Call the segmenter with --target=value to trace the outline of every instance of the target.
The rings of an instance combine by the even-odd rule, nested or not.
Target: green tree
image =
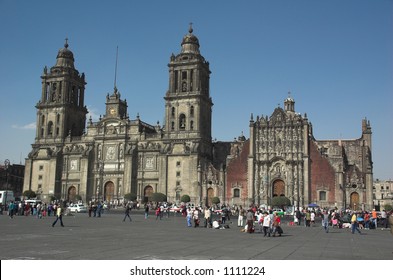
[[[166,195],[162,193],[156,192],[157,193],[153,193],[151,197],[151,201],[160,202],[162,202],[167,201],[167,197]]]
[[[75,200],[78,201],[82,200],[82,196],[80,195],[75,195]]]
[[[23,196],[29,198],[27,199],[34,198],[36,197],[36,193],[34,191],[30,190],[27,190],[23,192]]]
[[[124,199],[131,201],[135,201],[137,199],[137,195],[133,193],[128,193],[124,195]]]
[[[188,195],[183,195],[181,198],[181,202],[186,203],[190,202],[191,200],[190,196]]]
[[[385,204],[384,207],[385,211],[389,211],[393,210],[393,206],[390,204]]]
[[[213,197],[212,199],[212,203],[216,205],[220,203],[220,199],[217,197]]]
[[[276,206],[277,206],[284,209],[285,207],[291,205],[290,199],[284,196],[275,196],[274,198],[273,196],[271,203],[273,207]]]

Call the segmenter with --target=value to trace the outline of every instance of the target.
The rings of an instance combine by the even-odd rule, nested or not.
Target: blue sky
[[[213,139],[229,141],[243,133],[248,138],[250,115],[271,115],[275,108],[282,105],[289,91],[296,102],[295,109],[302,114],[306,113],[313,126],[315,138],[319,140],[334,139],[355,139],[361,137],[361,122],[364,117],[370,120],[373,133],[374,178],[385,179],[393,178],[393,79],[393,2],[388,0],[372,1],[355,0],[307,1],[282,0],[274,1],[255,0],[245,1],[188,1],[184,0],[160,1],[24,1],[0,0],[0,84],[1,106],[0,128],[1,134],[0,161],[9,158],[13,164],[25,161],[35,137],[36,105],[41,95],[41,76],[44,66],[53,67],[58,50],[63,47],[65,37],[69,38],[69,49],[73,51],[77,70],[85,73],[87,82],[85,102],[94,120],[104,113],[106,94],[113,91],[116,47],[119,47],[117,86],[123,97],[127,99],[129,116],[133,119],[139,113],[142,120],[151,124],[163,123],[164,111],[164,95],[168,88],[168,64],[171,53],[179,54],[182,37],[188,32],[189,22],[193,23],[194,34],[199,38],[201,54],[211,63],[211,94],[213,101]]]

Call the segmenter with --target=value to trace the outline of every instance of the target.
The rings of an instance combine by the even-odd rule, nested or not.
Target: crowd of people
[[[224,205],[220,207],[215,206],[209,207],[196,207],[193,205],[182,204],[174,213],[179,212],[186,220],[187,227],[201,227],[217,229],[227,229],[237,224],[243,232],[252,233],[262,233],[267,237],[279,235],[283,233],[281,226],[281,219],[280,215],[271,209],[266,209],[252,204],[247,210],[241,206],[232,206]],[[293,221],[289,224],[301,226],[303,222],[305,227],[312,227],[316,226],[316,219],[318,216],[326,233],[328,233],[330,227],[343,228],[349,228],[353,234],[361,233],[362,228],[366,230],[379,228],[383,229],[387,229],[390,223],[388,217],[392,215],[391,210],[388,214],[384,209],[378,212],[374,209],[371,211],[354,211],[350,209],[342,210],[335,209],[303,208],[297,208],[293,214]],[[8,214],[11,219],[15,216],[34,216],[38,218],[50,216],[55,216],[56,218],[52,225],[53,227],[59,219],[62,227],[63,225],[62,216],[69,213],[67,209],[68,204],[58,202],[30,204],[23,201],[15,202],[11,201],[8,206]],[[143,205],[145,219],[149,218],[150,212],[154,211],[155,215],[155,220],[162,220],[164,217],[169,218],[171,209],[177,209],[174,205],[166,202],[158,203],[148,202]],[[88,203],[88,217],[101,217],[106,205],[103,201],[92,201]],[[123,222],[128,218],[130,222],[132,221],[131,214],[131,210],[135,209],[139,210],[142,205],[138,202],[126,202],[121,205],[117,205],[116,208],[120,207],[124,208],[124,215]]]

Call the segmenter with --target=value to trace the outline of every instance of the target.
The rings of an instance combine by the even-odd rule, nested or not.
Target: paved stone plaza
[[[12,220],[6,215],[0,215],[0,259],[5,260],[141,260],[159,259],[236,260],[352,260],[393,260],[393,237],[389,230],[363,230],[362,235],[352,234],[349,229],[331,229],[327,235],[319,225],[311,228],[306,228],[302,226],[288,226],[287,221],[282,222],[284,233],[282,237],[267,238],[260,234],[252,234],[242,233],[235,223],[235,219],[231,219],[230,229],[218,230],[203,228],[188,228],[184,217],[172,215],[157,221],[152,214],[146,221],[141,210],[131,212],[133,222],[122,222],[124,214],[120,211],[103,214],[101,218],[89,218],[85,212],[62,218],[66,227],[61,227],[58,222],[52,229],[53,216],[40,219],[30,216],[17,216]]]

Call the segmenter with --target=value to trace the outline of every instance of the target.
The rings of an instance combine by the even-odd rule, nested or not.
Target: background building
[[[379,211],[383,209],[384,209],[385,205],[389,205],[393,206],[393,181],[389,180],[381,181],[377,179],[374,183],[373,188],[373,202],[375,206],[375,208]]]
[[[74,56],[67,43],[59,50],[55,66],[49,68],[45,67],[42,76],[42,90],[40,100],[37,104],[37,125],[36,138],[26,162],[24,189],[42,194],[42,199],[49,200],[53,196],[59,199],[74,201],[78,195],[84,200],[120,201],[128,193],[135,193],[140,201],[146,201],[154,191],[166,194],[169,201],[178,202],[183,194],[188,194],[194,203],[210,204],[213,197],[219,197],[223,203],[248,205],[254,203],[269,205],[273,196],[287,196],[293,204],[299,206],[314,202],[327,207],[371,207],[372,196],[371,126],[365,119],[361,138],[356,140],[338,140],[320,141],[313,139],[312,126],[306,115],[302,116],[295,112],[295,101],[289,96],[285,101],[284,108],[277,107],[271,116],[250,117],[250,140],[242,135],[230,142],[215,141],[211,140],[213,102],[210,93],[210,73],[209,62],[200,54],[199,41],[190,26],[189,32],[182,38],[180,54],[172,54],[168,65],[169,73],[169,86],[165,95],[164,124],[147,124],[138,117],[133,120],[129,118],[126,101],[115,86],[113,93],[106,95],[106,111],[97,122],[86,120],[87,110],[85,106],[85,75],[78,72],[74,65]]]
[[[7,169],[5,165],[0,165],[0,189],[3,190],[13,191],[14,195],[14,197],[22,197],[24,178],[24,174],[25,166],[20,164],[12,164],[10,163]]]

